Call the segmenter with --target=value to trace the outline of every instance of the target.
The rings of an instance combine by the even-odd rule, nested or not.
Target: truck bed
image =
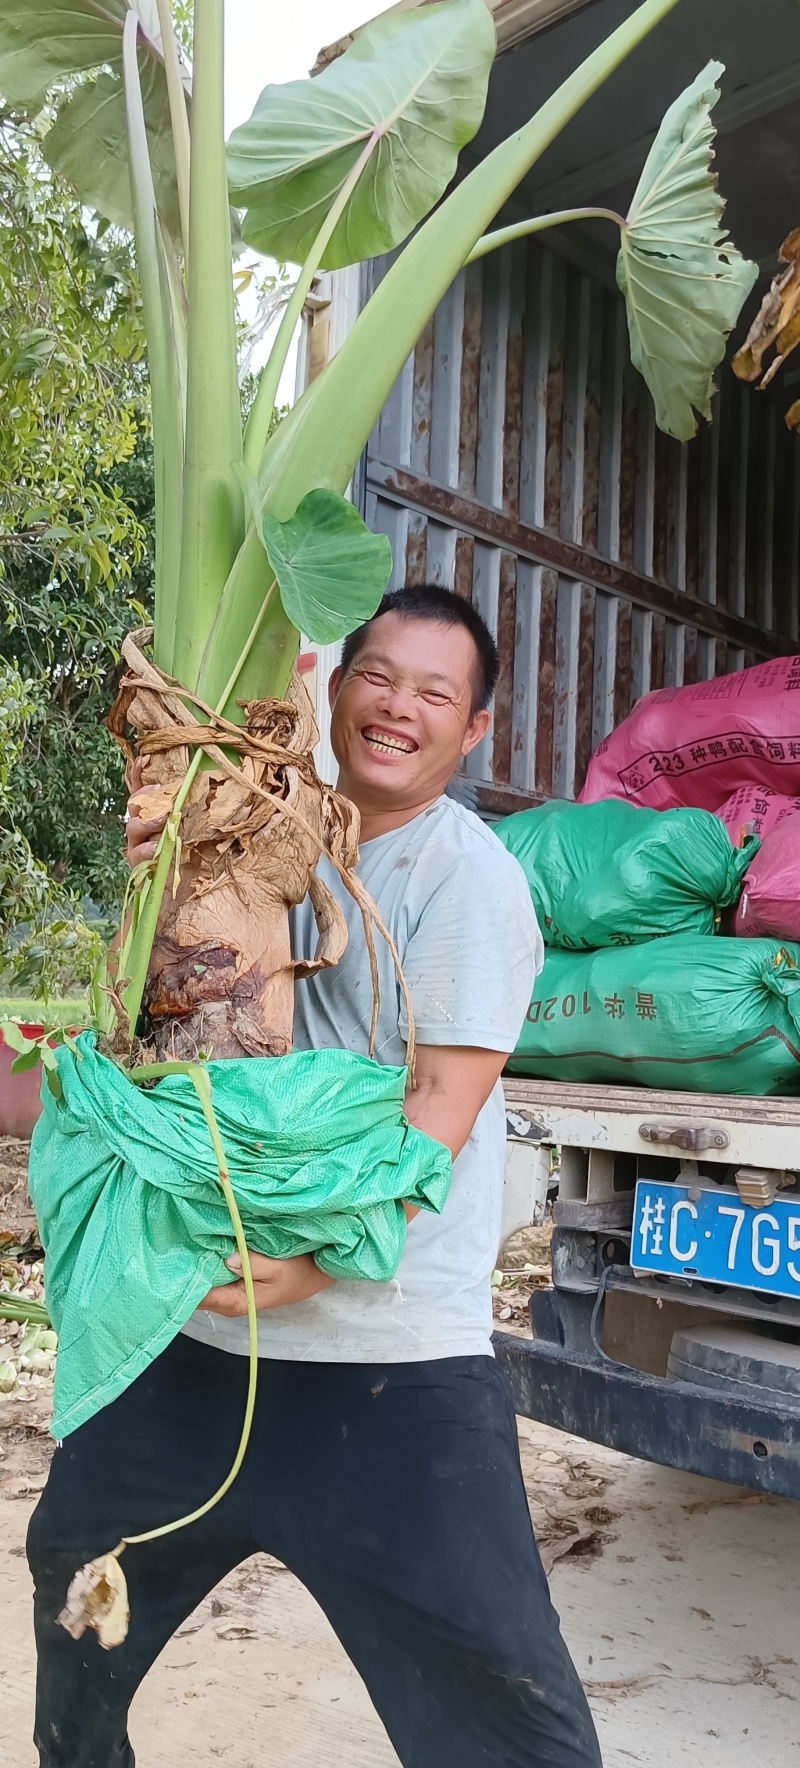
[[[653,1143],[652,1130],[658,1130],[658,1152],[685,1156],[689,1150],[668,1140],[669,1129],[707,1130],[710,1145],[697,1151],[700,1159],[790,1170],[800,1169],[800,1096],[760,1097],[717,1095],[522,1078],[506,1076],[504,1086],[509,1133],[513,1139],[542,1144],[603,1149],[641,1154]]]

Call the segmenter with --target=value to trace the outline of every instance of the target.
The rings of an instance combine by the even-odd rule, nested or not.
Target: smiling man
[[[244,1466],[226,1499],[191,1529],[130,1553],[131,1631],[123,1647],[105,1654],[92,1634],[76,1645],[55,1622],[73,1569],[116,1541],[200,1505],[226,1473],[238,1442],[247,1382],[245,1301],[241,1280],[213,1290],[169,1350],[115,1402],[67,1439],[55,1456],[49,1484],[32,1522],[29,1549],[35,1580],[40,1669],[36,1734],[42,1768],[134,1768],[126,1715],[133,1693],[155,1657],[200,1600],[241,1560],[261,1549],[283,1560],[319,1602],[364,1681],[404,1768],[599,1768],[600,1753],[583,1692],[560,1633],[532,1534],[510,1404],[492,1354],[490,1279],[499,1243],[505,1130],[500,1073],[518,1037],[543,951],[523,872],[479,819],[444,794],[457,765],[487,734],[498,657],[487,629],[471,605],[436,587],[390,594],[371,621],[348,639],[332,683],[332,744],[340,766],[339,785],[361,811],[360,874],[396,941],[413,1002],[418,1039],[417,1086],[406,1097],[407,1118],[452,1151],[453,1183],[441,1216],[409,1209],[407,1244],[394,1283],[331,1282],[307,1256],[278,1262],[254,1255],[261,1361],[256,1416]],[[350,939],[339,966],[297,986],[294,1035],[297,1047],[366,1050],[373,994],[359,913],[325,860],[319,862],[348,919]],[[407,1030],[392,959],[379,945],[381,1000],[376,1059],[402,1065]],[[131,863],[153,856],[158,826],[130,819]],[[308,902],[294,914],[295,956],[309,956],[317,938]],[[248,1754],[261,1760],[252,1729]]]

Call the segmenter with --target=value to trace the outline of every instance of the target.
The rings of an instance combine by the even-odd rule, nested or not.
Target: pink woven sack
[[[762,840],[787,819],[800,811],[800,796],[789,797],[762,786],[749,786],[741,786],[720,808],[717,814],[727,827],[732,843],[736,847],[743,845],[743,836],[752,832]]]
[[[746,873],[734,924],[734,931],[737,935],[751,938],[774,937],[795,941],[800,940],[800,818],[791,815],[767,836]]]
[[[580,801],[587,803],[614,796],[658,810],[693,806],[717,812],[735,790],[744,785],[765,786],[785,796],[800,795],[800,656],[777,658],[745,670],[687,687],[655,691],[639,701],[627,719],[600,744],[591,761]]]

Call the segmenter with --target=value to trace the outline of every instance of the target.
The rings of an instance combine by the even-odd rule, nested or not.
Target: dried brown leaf
[[[755,382],[762,373],[764,355],[777,343],[778,360],[772,364],[761,384],[766,386],[782,362],[800,341],[800,332],[793,323],[800,312],[800,229],[794,231],[783,241],[778,260],[789,267],[775,277],[743,345],[733,358],[733,370],[741,380]]]
[[[135,794],[129,800],[129,806],[141,820],[147,823],[156,821],[168,816],[171,811],[178,788],[178,781],[169,786],[165,785],[151,786],[143,789],[141,795]]]
[[[281,1055],[291,1048],[295,973],[290,950],[288,911],[310,892],[318,920],[318,948],[306,971],[337,961],[345,945],[346,929],[343,916],[321,887],[311,884],[320,855],[325,851],[361,910],[375,995],[369,1049],[372,1054],[377,1013],[377,966],[372,925],[388,942],[405,996],[407,992],[393,941],[354,871],[358,855],[359,813],[317,778],[312,752],[318,733],[308,693],[296,675],[285,701],[253,701],[246,706],[246,727],[234,725],[156,670],[131,636],[121,647],[128,669],[107,725],[130,761],[134,751],[128,732],[133,727],[147,785],[157,785],[168,806],[175,783],[184,777],[191,749],[200,747],[209,763],[195,777],[181,820],[182,849],[174,887],[164,899],[154,942],[144,1005],[152,1025],[154,1054],[175,1060],[201,1048],[216,1056]],[[413,1073],[413,1013],[409,1000],[408,1065]],[[155,797],[148,792],[141,809],[154,814]]]
[[[778,334],[777,343],[777,354],[761,382],[761,390],[765,389],[774,378],[788,357],[800,342],[800,307]]]
[[[314,873],[310,880],[308,893],[313,907],[318,936],[314,957],[309,960],[296,960],[294,964],[295,975],[301,980],[317,973],[320,969],[334,966],[340,959],[347,945],[347,926],[342,910],[323,880]]]

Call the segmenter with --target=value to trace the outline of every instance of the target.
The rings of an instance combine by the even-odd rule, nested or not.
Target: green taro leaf
[[[10,1071],[12,1075],[28,1071],[38,1066],[40,1059],[40,1049],[38,1044],[34,1044],[32,1048],[25,1053],[17,1056],[12,1063]]]
[[[116,75],[103,73],[95,80],[84,83],[60,104],[54,124],[43,140],[43,152],[51,168],[69,182],[88,205],[109,220],[131,231],[133,227],[123,82]],[[172,238],[180,239],[180,214],[165,74],[162,67],[140,51],[139,64],[150,160],[159,212]]]
[[[170,125],[168,93],[155,0],[2,0],[0,7],[0,93],[11,103],[29,106],[40,103],[50,88],[83,72],[91,77],[60,98],[54,125],[43,140],[43,151],[51,167],[68,179],[83,200],[103,216],[130,229],[132,225],[121,70],[123,29],[128,12],[135,11],[141,23],[138,54],[154,180],[162,218],[175,239],[180,235],[176,172]]]
[[[370,533],[352,503],[331,490],[314,490],[304,497],[293,517],[284,523],[268,513],[261,516],[264,546],[277,583],[285,612],[296,627],[316,643],[327,644],[340,640],[374,614],[389,581],[392,567],[391,544],[385,535]]]
[[[489,74],[496,48],[495,28],[484,0],[446,0],[441,4],[383,16],[361,31],[349,49],[316,79],[265,88],[248,123],[235,130],[228,145],[229,190],[233,203],[247,210],[242,229],[245,243],[282,261],[303,262],[345,180],[373,137],[374,149],[322,258],[323,267],[336,268],[386,252],[401,242],[437,202],[454,176],[459,150],[475,135],[483,115]]]
[[[0,1042],[16,1052],[21,1056],[26,1055],[38,1047],[35,1041],[28,1038],[22,1031],[17,1023],[11,1020],[0,1020]]]
[[[122,35],[127,7],[126,0],[4,0],[0,12],[0,92],[13,103],[24,105],[43,99],[50,86],[67,76],[120,60]]]
[[[695,411],[710,421],[715,369],[723,359],[727,338],[758,275],[758,267],[741,256],[720,224],[725,206],[712,171],[714,131],[710,114],[720,95],[716,83],[724,65],[712,61],[668,110],[650,152],[623,230],[616,277],[626,301],[632,359],[652,392],[659,428],[680,440],[689,440],[697,430]]]

